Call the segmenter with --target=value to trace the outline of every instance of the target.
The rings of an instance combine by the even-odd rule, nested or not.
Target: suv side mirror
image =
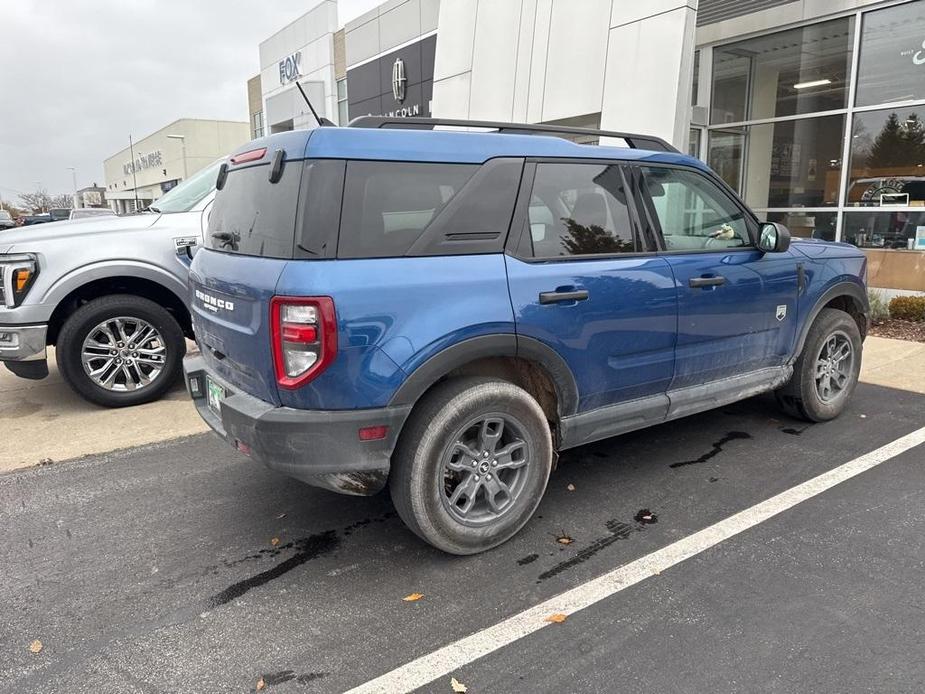
[[[762,225],[760,232],[760,237],[758,246],[759,250],[766,253],[785,252],[789,249],[791,239],[791,235],[789,231],[784,225],[773,222],[767,222]]]

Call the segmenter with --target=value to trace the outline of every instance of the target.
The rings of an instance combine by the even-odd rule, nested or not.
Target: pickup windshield
[[[151,211],[163,213],[171,213],[188,212],[210,193],[214,190],[219,168],[223,160],[218,160],[179,184],[157,200],[150,207]]]

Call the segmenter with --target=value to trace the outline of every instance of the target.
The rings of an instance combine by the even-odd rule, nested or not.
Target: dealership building
[[[607,0],[391,0],[341,25],[336,0],[324,0],[259,45],[260,74],[248,83],[251,137],[316,124],[295,85],[300,83],[321,115],[340,125],[360,115],[423,116],[561,124],[656,134],[708,162],[762,218],[785,223],[795,235],[851,242],[867,251],[871,286],[892,290],[925,291],[925,0],[652,0],[642,3]]]
[[[251,135],[247,122],[191,119],[180,119],[136,141],[104,161],[105,199],[116,213],[121,214],[143,209],[180,182],[250,139]]]

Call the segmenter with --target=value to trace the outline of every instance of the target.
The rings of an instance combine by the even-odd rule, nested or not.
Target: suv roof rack
[[[576,127],[474,120],[414,117],[402,118],[379,116],[361,116],[350,121],[347,127],[380,128],[432,129],[437,126],[472,127],[493,129],[500,133],[559,135],[587,135],[619,138],[624,140],[630,148],[680,153],[676,148],[661,138],[649,135]]]

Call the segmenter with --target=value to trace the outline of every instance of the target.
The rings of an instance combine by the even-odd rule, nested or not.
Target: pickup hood
[[[139,230],[150,227],[163,215],[156,214],[141,214],[130,216],[55,222],[19,228],[15,231],[3,232],[0,236],[0,251],[5,247],[9,250],[26,251],[34,250],[35,244],[66,240],[70,241],[77,238],[88,239],[92,237],[122,232]]]
[[[829,258],[836,258],[863,257],[863,252],[855,246],[847,243],[833,242],[809,238],[800,238],[796,237],[792,239],[791,247],[806,257],[814,259]]]

